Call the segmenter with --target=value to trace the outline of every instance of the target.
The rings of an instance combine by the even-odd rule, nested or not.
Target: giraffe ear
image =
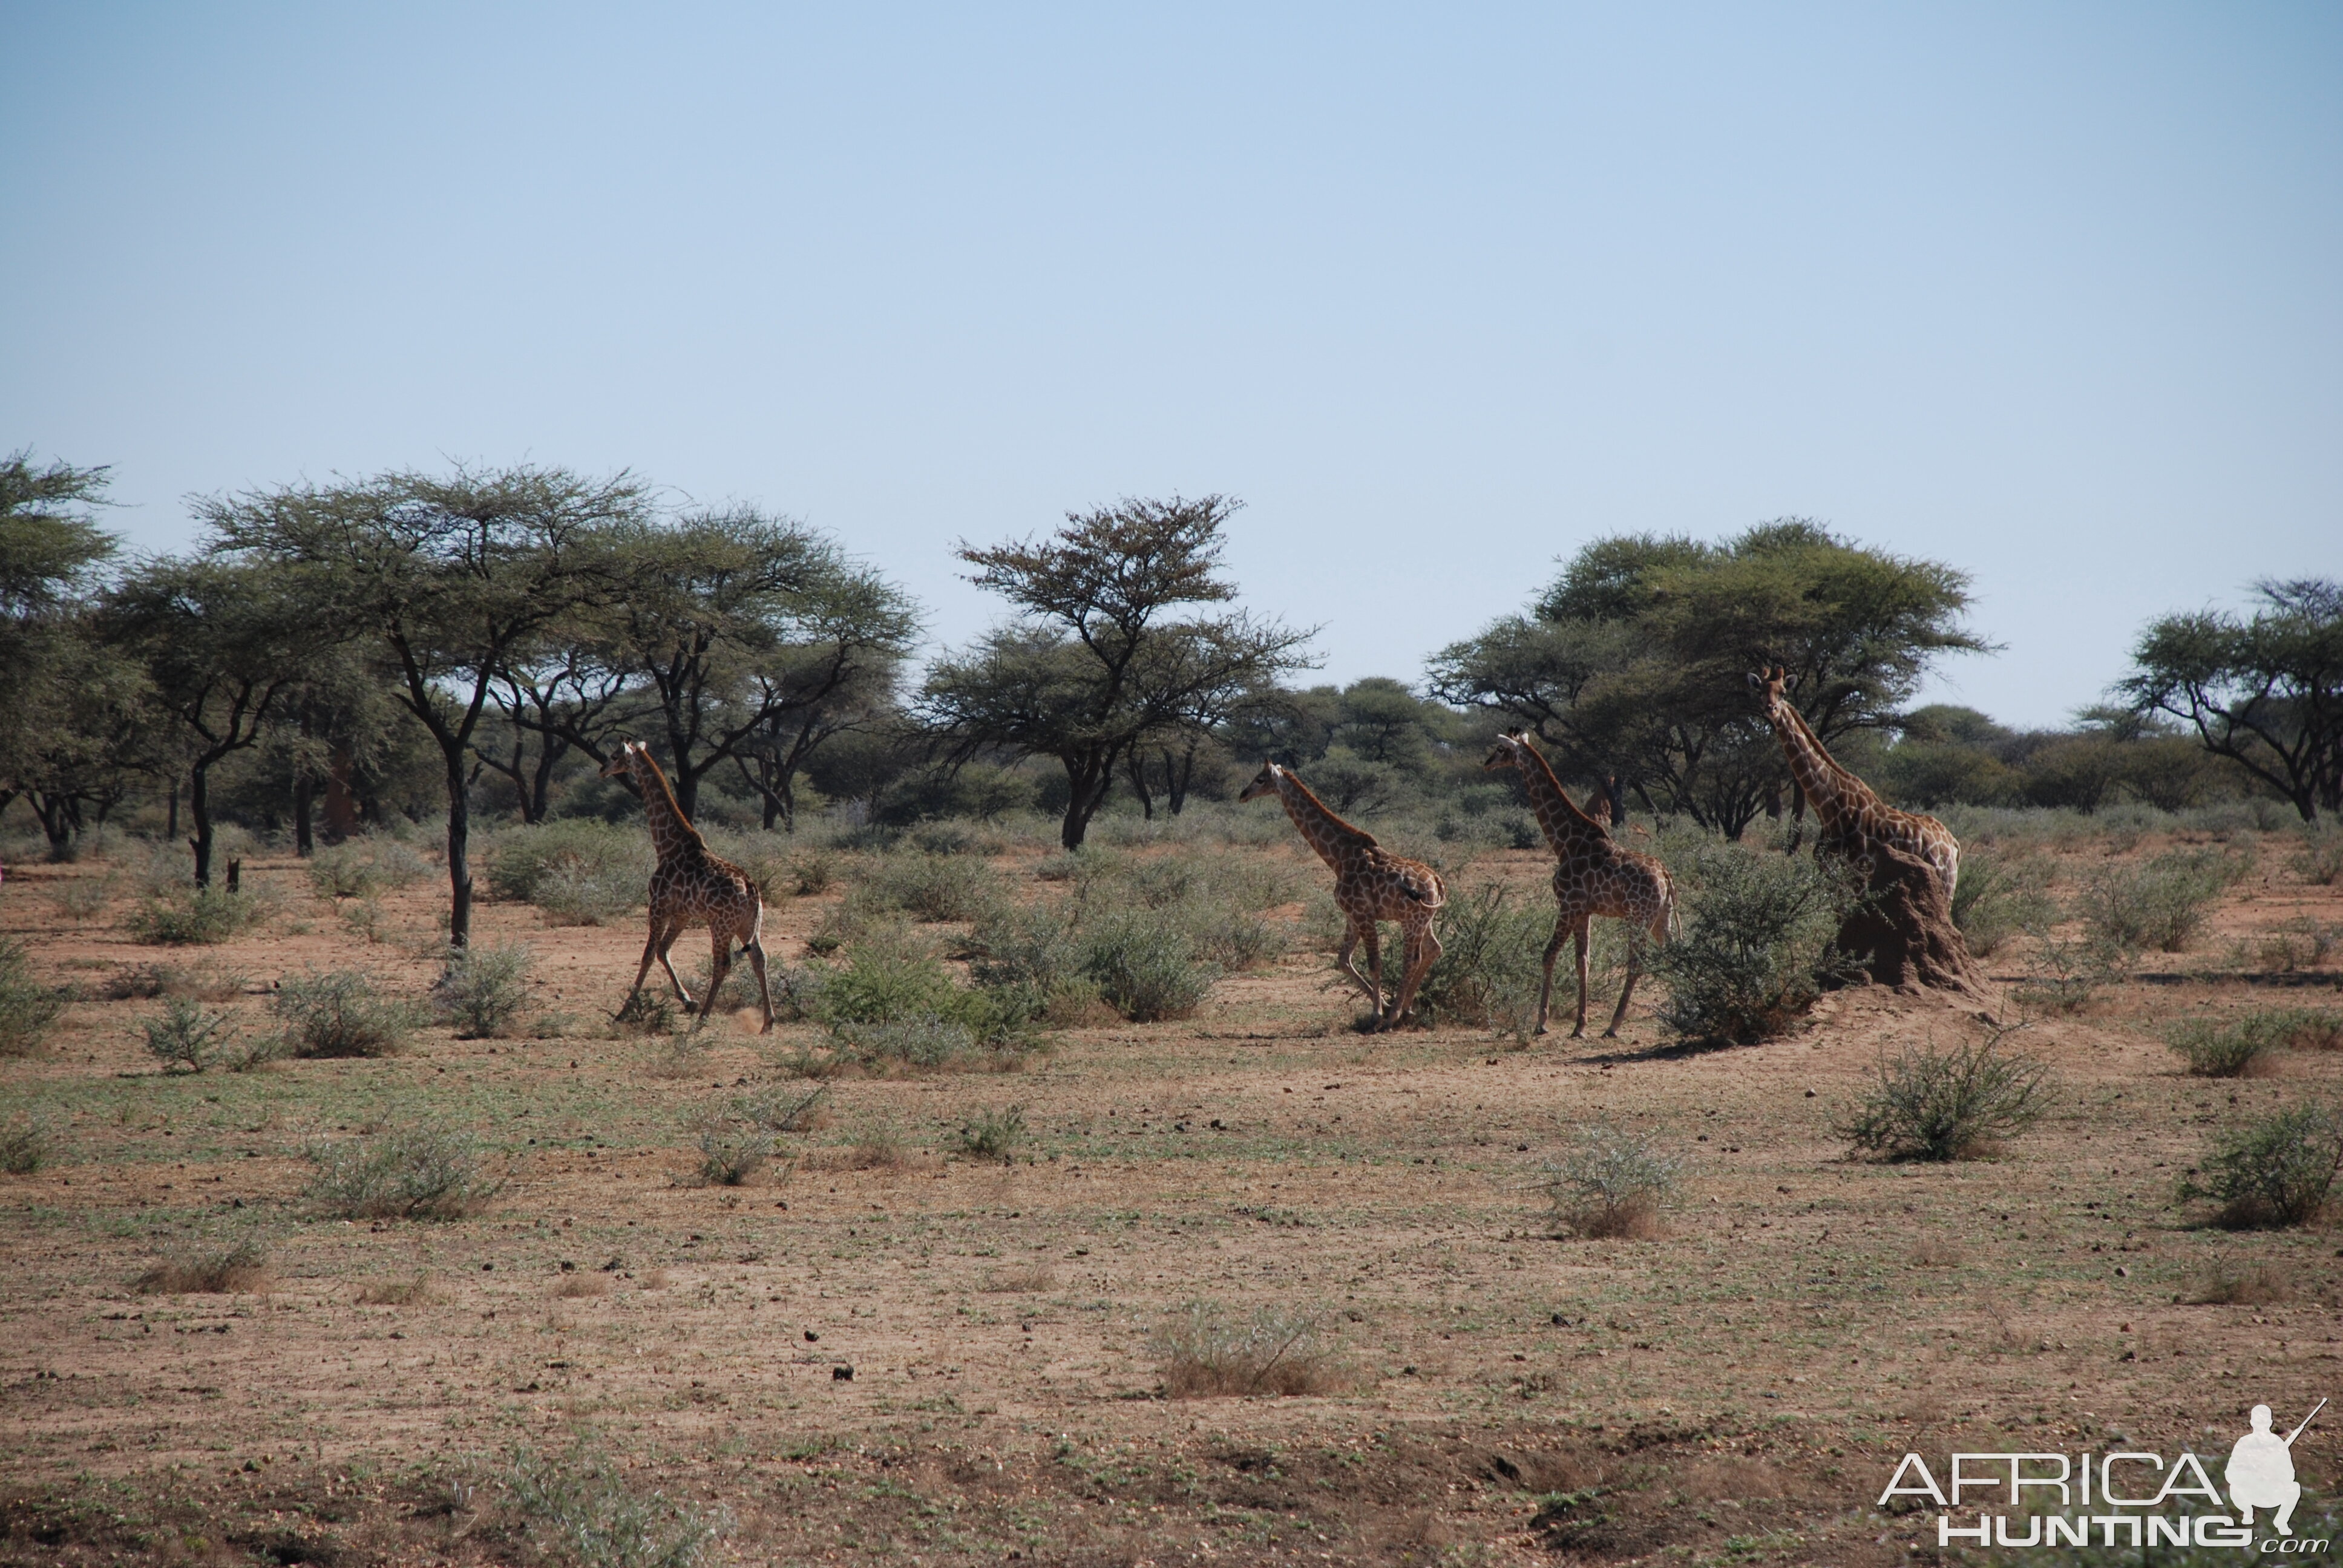
[[[1798,683],[1798,677],[1785,671],[1780,674],[1785,691],[1795,690]]]
[[[1750,672],[1745,675],[1745,679],[1749,688],[1754,690],[1762,690],[1765,683],[1764,678],[1756,672]]]

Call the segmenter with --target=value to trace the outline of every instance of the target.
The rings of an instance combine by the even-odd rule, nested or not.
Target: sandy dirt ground
[[[306,968],[359,966],[413,996],[428,987],[445,888],[424,882],[388,897],[381,941],[350,930],[287,859],[245,867],[285,899],[263,930],[213,949],[137,946],[113,909],[70,918],[57,892],[102,866],[11,867],[0,926],[80,997],[40,1054],[0,1061],[9,1107],[46,1116],[64,1156],[34,1174],[0,1177],[0,1563],[529,1562],[527,1525],[497,1500],[516,1454],[600,1456],[630,1493],[728,1519],[714,1561],[957,1563],[1745,1562],[1880,1563],[1937,1560],[1932,1516],[1874,1505],[1906,1451],[2227,1451],[2256,1402],[2291,1420],[2343,1387],[2342,1251],[2329,1228],[2229,1232],[2175,1191],[2218,1129],[2286,1102],[2335,1096],[2343,1053],[2295,1053],[2269,1078],[2187,1078],[2152,1030],[2160,1020],[2276,1005],[2335,1005],[2336,963],[2272,974],[2238,955],[2289,919],[2343,924],[2343,893],[2294,879],[2273,847],[2189,952],[2156,956],[2081,1013],[2039,1019],[2018,1038],[2054,1066],[2056,1111],[1994,1158],[1933,1166],[1856,1160],[1835,1131],[1884,1052],[1978,1037],[1976,1000],[1845,990],[1789,1039],[1729,1050],[1674,1045],[1639,1004],[1622,1040],[1512,1040],[1457,1028],[1369,1036],[1306,938],[1273,967],[1225,980],[1192,1020],[1067,1030],[1019,1073],[834,1081],[828,1121],[740,1187],[695,1184],[692,1109],[769,1082],[814,1025],[720,1017],[705,1050],[608,1033],[603,1023],[634,971],[640,927],[551,928],[528,906],[483,905],[479,937],[531,943],[538,1007],[569,1018],[558,1037],[467,1040],[431,1027],[393,1058],[285,1061],[251,1072],[163,1073],[136,1031],[158,1001],[106,995],[157,962],[242,979],[227,1005],[257,1033],[273,982]],[[301,1201],[314,1142],[427,1117],[481,1129],[509,1164],[506,1189],[480,1216],[449,1222],[320,1220]],[[1334,1355],[1322,1393],[1172,1399],[1150,1334],[1193,1302],[1317,1312]],[[1599,1118],[1648,1133],[1687,1159],[1681,1198],[1653,1241],[1566,1240],[1548,1215],[1540,1173],[1577,1129]],[[269,1247],[266,1288],[220,1294],[142,1293],[133,1282],[174,1248],[251,1233]],[[954,1129],[1015,1103],[1032,1133],[1011,1164],[949,1154]],[[2341,1479],[2333,1406],[2294,1451],[2316,1511]],[[798,963],[825,900],[789,899],[768,915],[776,957]],[[1986,962],[2000,1012],[2024,973],[2023,943]],[[1535,889],[1547,860],[1493,855],[1477,869]],[[900,1144],[898,1162],[855,1169],[853,1146],[879,1132]],[[2267,1289],[2224,1305],[2199,1300],[2258,1268]]]

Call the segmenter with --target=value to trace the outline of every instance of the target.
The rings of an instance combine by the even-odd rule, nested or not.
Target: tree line
[[[16,453],[0,465],[0,813],[22,799],[55,853],[135,802],[189,838],[195,886],[209,887],[221,816],[289,829],[298,850],[392,812],[445,818],[453,941],[468,938],[475,811],[535,823],[557,813],[617,809],[597,770],[624,736],[651,743],[684,805],[788,832],[809,798],[900,818],[1041,807],[1073,849],[1118,789],[1150,815],[1225,791],[1231,771],[1267,755],[1302,767],[1339,810],[1484,809],[1502,793],[1477,774],[1478,747],[1496,724],[1526,726],[1583,785],[1736,838],[1759,816],[1799,816],[1801,804],[1741,678],[1756,663],[1785,663],[1815,731],[1900,799],[2097,805],[2129,794],[2164,805],[2244,789],[2284,798],[2307,821],[2343,806],[2343,591],[2323,580],[2261,584],[2251,613],[2166,616],[2142,632],[2130,677],[2073,731],[2018,736],[1966,709],[1907,707],[1927,671],[1946,657],[1990,650],[1966,625],[1970,581],[1954,567],[1866,548],[1808,519],[1778,519],[1715,543],[1652,536],[1605,537],[1581,548],[1527,608],[1439,652],[1419,687],[1389,678],[1302,688],[1312,632],[1242,609],[1222,558],[1233,498],[1131,499],[1073,514],[1050,534],[958,549],[968,576],[1011,611],[994,629],[913,669],[924,627],[911,597],[829,535],[752,507],[679,508],[642,479],[533,467],[408,472],[196,498],[197,539],[186,552],[131,558],[103,524],[109,474]]]

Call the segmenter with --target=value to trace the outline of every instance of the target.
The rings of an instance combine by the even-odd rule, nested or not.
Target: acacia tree
[[[1597,540],[1579,552],[1526,615],[1507,618],[1433,658],[1430,684],[1434,696],[1528,725],[1583,777],[1619,773],[1649,809],[1682,812],[1734,838],[1791,787],[1777,750],[1748,701],[1742,676],[1751,668],[1779,662],[1799,677],[1795,699],[1825,744],[1861,729],[1889,729],[1931,662],[1946,654],[1987,647],[1959,624],[1968,601],[1966,576],[1944,564],[1900,558],[1855,545],[1807,520],[1790,518],[1762,525],[1715,546],[1681,538],[1627,536]]]
[[[1241,503],[1215,495],[1194,499],[1124,499],[1113,507],[1068,514],[1067,526],[1048,538],[958,549],[959,558],[980,568],[970,579],[1009,598],[1020,618],[933,667],[919,701],[920,715],[956,767],[987,750],[1057,758],[1070,789],[1061,840],[1069,850],[1079,848],[1122,761],[1153,739],[1209,728],[1252,694],[1309,662],[1302,651],[1312,634],[1240,613],[1171,618],[1182,606],[1226,603],[1238,590],[1220,575],[1222,527]]]
[[[2205,750],[2233,762],[2286,795],[2305,822],[2315,822],[2320,810],[2343,811],[2343,585],[2330,579],[2262,580],[2254,587],[2259,605],[2248,618],[2210,610],[2165,617],[2144,630],[2133,652],[2135,672],[2116,688],[2135,712],[2170,714],[2193,729]]]
[[[562,469],[523,467],[499,470],[458,469],[445,478],[405,471],[322,488],[307,485],[198,502],[197,513],[224,553],[275,563],[298,575],[326,610],[319,634],[364,638],[380,653],[399,705],[428,733],[440,753],[446,780],[451,945],[468,945],[473,882],[468,857],[470,746],[500,675],[517,655],[565,622],[607,608],[625,586],[616,560],[615,535],[649,514],[645,487],[628,475],[591,481]]]
[[[316,611],[295,594],[288,576],[267,563],[162,558],[135,568],[108,593],[100,620],[107,638],[135,658],[146,672],[156,705],[187,731],[185,765],[188,783],[196,886],[210,885],[214,832],[208,793],[209,770],[225,758],[256,746],[284,699],[306,679],[303,660]]]

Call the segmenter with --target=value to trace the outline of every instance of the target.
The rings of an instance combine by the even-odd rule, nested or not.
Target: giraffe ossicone
[[[683,930],[704,922],[710,930],[712,962],[708,991],[699,1009],[703,1021],[712,1010],[727,979],[735,944],[746,951],[758,979],[766,1033],[773,1028],[774,1018],[761,935],[762,900],[755,881],[742,869],[715,855],[682,810],[665,775],[644,747],[628,739],[599,769],[604,778],[628,777],[641,794],[658,861],[649,882],[649,935],[628,1003],[638,994],[654,958],[660,964],[688,1012],[695,1003],[669,960],[669,950]]]
[[[1588,1014],[1590,920],[1597,916],[1625,920],[1632,931],[1627,973],[1604,1038],[1616,1038],[1640,971],[1644,937],[1663,945],[1673,933],[1676,916],[1673,885],[1667,870],[1656,858],[1616,844],[1604,821],[1599,821],[1573,803],[1548,762],[1522,730],[1502,734],[1483,767],[1491,771],[1511,769],[1519,773],[1540,828],[1557,860],[1552,886],[1557,903],[1557,924],[1544,955],[1542,981],[1534,1033],[1546,1033],[1554,966],[1564,940],[1574,942],[1578,987],[1576,1015],[1572,1039],[1583,1037]]]
[[[1373,1027],[1379,1030],[1407,1017],[1425,976],[1443,950],[1433,924],[1447,899],[1443,881],[1432,867],[1383,850],[1373,836],[1342,819],[1321,801],[1292,770],[1270,761],[1237,797],[1242,802],[1274,792],[1302,837],[1336,874],[1335,900],[1347,924],[1336,961],[1369,998],[1374,1009]],[[1398,923],[1403,934],[1403,982],[1387,1012],[1382,989],[1378,921]],[[1371,980],[1353,961],[1353,949],[1363,941]]]

